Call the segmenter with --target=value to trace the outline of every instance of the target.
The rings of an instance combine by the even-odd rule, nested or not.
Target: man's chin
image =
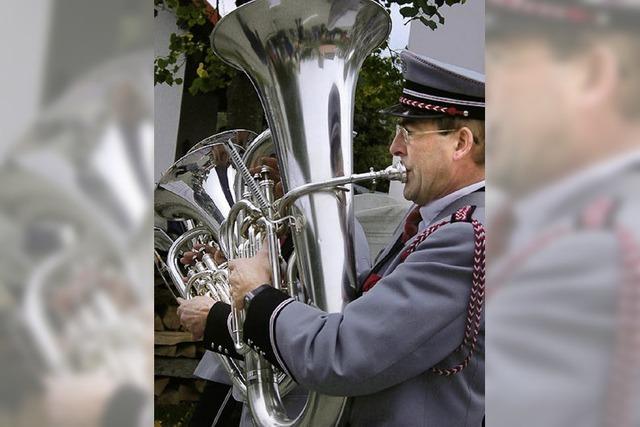
[[[408,191],[407,190],[405,186],[405,190],[403,193],[403,197],[408,201],[410,201],[416,203],[415,200],[415,195]]]

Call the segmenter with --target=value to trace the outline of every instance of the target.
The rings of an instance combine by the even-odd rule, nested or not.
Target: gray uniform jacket
[[[245,339],[251,340],[253,349],[264,351],[268,360],[279,365],[301,385],[325,394],[353,397],[345,415],[349,426],[481,426],[484,410],[484,322],[481,327],[476,355],[462,372],[445,378],[430,371],[432,367],[452,367],[465,357],[455,352],[463,339],[471,286],[474,251],[474,232],[470,223],[460,222],[443,226],[425,240],[401,263],[399,254],[387,256],[388,248],[379,257],[388,261],[377,267],[377,273],[383,277],[372,290],[347,305],[342,313],[327,313],[293,300],[273,288],[267,288],[255,296],[248,310],[244,327]],[[433,223],[449,216],[464,205],[475,205],[474,218],[484,222],[484,192],[461,197],[442,210]],[[216,304],[211,311],[222,311],[224,305]]]

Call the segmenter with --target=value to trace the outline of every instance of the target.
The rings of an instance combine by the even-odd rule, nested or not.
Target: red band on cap
[[[404,97],[400,97],[399,102],[406,105],[417,108],[426,110],[431,111],[439,112],[455,116],[459,115],[462,116],[468,116],[470,112],[466,111],[459,111],[456,107],[452,106],[443,106],[431,104],[426,103],[409,99]]]

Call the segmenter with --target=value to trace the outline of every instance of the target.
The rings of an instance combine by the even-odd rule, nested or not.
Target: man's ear
[[[615,93],[616,87],[619,83],[619,65],[617,59],[609,46],[597,45],[585,52],[582,61],[585,73],[581,73],[580,88],[580,104],[585,108],[601,108],[605,104],[615,97]]]
[[[456,144],[455,149],[453,153],[453,160],[459,160],[463,158],[469,154],[473,146],[474,142],[474,137],[472,131],[467,127],[461,127],[456,133]]]

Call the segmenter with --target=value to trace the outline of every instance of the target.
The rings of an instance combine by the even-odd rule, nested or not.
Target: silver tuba
[[[189,299],[201,295],[207,295],[218,301],[230,303],[226,263],[219,263],[204,248],[220,248],[220,227],[234,204],[239,198],[236,189],[240,184],[236,169],[231,162],[228,150],[231,144],[236,152],[240,152],[256,138],[256,133],[244,130],[233,130],[210,136],[198,143],[163,173],[154,192],[155,225],[154,230],[154,261],[162,279],[175,298]],[[234,359],[219,355],[220,361],[228,373],[234,385],[242,394],[246,396],[246,381],[243,367]],[[185,253],[198,251],[197,257],[189,262],[182,262]],[[262,145],[269,137],[263,133],[256,142]]]
[[[390,19],[382,7],[371,0],[255,0],[228,14],[215,27],[211,37],[213,50],[222,60],[246,73],[256,89],[265,111],[275,148],[286,195],[275,201],[268,176],[253,182],[245,173],[248,195],[231,208],[229,215],[221,227],[221,245],[228,259],[253,254],[264,237],[270,253],[273,286],[329,312],[341,312],[344,293],[351,293],[356,286],[353,233],[354,219],[351,193],[344,186],[354,182],[375,179],[404,179],[404,173],[398,169],[352,175],[352,119],[356,82],[361,65],[372,50],[386,39],[390,30]],[[302,413],[292,418],[287,415],[281,402],[274,369],[264,358],[249,349],[242,341],[243,313],[232,306],[233,321],[232,334],[237,349],[245,358],[247,400],[256,423],[261,426],[334,426],[339,420],[346,400],[342,397],[326,396],[311,392]],[[281,262],[277,233],[283,228],[289,228],[294,244],[294,256],[288,262],[287,277],[283,279],[280,268]],[[294,282],[302,284],[299,292]]]
[[[154,192],[155,225],[154,230],[154,260],[160,276],[175,298],[189,299],[201,295],[207,295],[217,301],[232,303],[228,286],[226,262],[217,262],[205,248],[221,248],[223,242],[221,236],[222,225],[236,203],[243,203],[242,195],[246,193],[241,174],[231,160],[232,152],[242,158],[238,163],[242,169],[256,164],[261,157],[273,155],[273,148],[268,130],[259,135],[247,130],[234,130],[212,135],[198,143],[163,173]],[[246,378],[244,365],[232,358],[218,354],[220,360],[229,375],[234,387],[246,398]],[[283,395],[289,392],[295,385],[290,378],[281,373],[276,376],[279,393]],[[198,255],[190,261],[185,261],[185,252]],[[251,250],[248,243],[243,246],[245,251]]]

